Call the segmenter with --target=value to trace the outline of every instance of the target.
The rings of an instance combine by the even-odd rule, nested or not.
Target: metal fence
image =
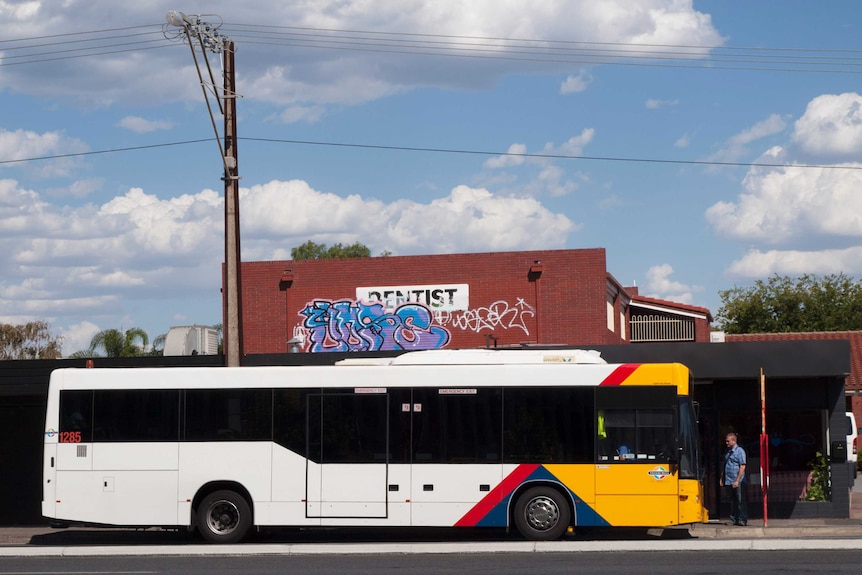
[[[695,321],[690,318],[683,318],[660,315],[631,315],[630,325],[631,342],[672,342],[695,341]]]

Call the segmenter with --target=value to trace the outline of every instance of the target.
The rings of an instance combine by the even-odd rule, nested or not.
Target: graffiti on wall
[[[517,298],[515,305],[501,299],[487,306],[457,311],[432,311],[422,303],[408,302],[388,311],[381,302],[343,299],[337,300],[315,299],[298,313],[305,318],[293,335],[300,330],[307,352],[329,352],[439,349],[447,346],[451,339],[450,329],[479,333],[485,330],[492,332],[516,329],[529,336],[528,321],[536,315],[535,308],[521,298]]]
[[[299,314],[305,317],[303,322],[308,352],[329,352],[436,349],[445,347],[450,339],[450,331],[438,325],[433,325],[433,316],[429,309],[419,303],[405,303],[388,312],[380,302],[369,303],[357,300],[331,300],[319,299],[309,303]]]
[[[443,311],[435,313],[435,320],[441,325],[478,333],[484,330],[492,331],[497,330],[520,329],[528,336],[527,319],[535,317],[535,311],[534,307],[525,302],[523,298],[517,298],[517,302],[513,305],[503,300],[499,300],[486,307],[480,307],[458,312],[449,312]]]

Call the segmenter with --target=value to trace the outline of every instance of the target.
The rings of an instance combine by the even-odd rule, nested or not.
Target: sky
[[[192,0],[0,0],[0,322],[17,324],[43,319],[63,342],[64,355],[85,349],[99,330],[143,328],[152,340],[172,326],[221,323],[221,264],[224,259],[223,167],[218,142],[223,124],[205,63],[221,88],[221,54],[195,52],[205,81],[201,83],[190,48],[165,17],[172,10],[195,16],[235,44],[242,261],[289,260],[291,249],[309,240],[328,244],[361,242],[377,256],[605,247],[608,271],[624,285],[637,285],[641,294],[719,311],[722,291],[779,275],[842,273],[862,278],[862,3],[857,0],[814,2],[803,0],[547,0],[538,4],[503,0],[307,0],[303,2]]]

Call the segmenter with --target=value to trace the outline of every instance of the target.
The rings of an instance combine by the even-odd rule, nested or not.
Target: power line
[[[246,38],[246,44],[355,52],[385,53],[429,57],[465,58],[562,64],[708,69],[805,73],[862,74],[862,50],[848,49],[762,48],[758,47],[708,46],[589,41],[471,36],[244,24],[227,24],[224,29],[233,31],[232,36]],[[81,39],[77,37],[156,26],[137,26],[0,41],[5,50],[24,50],[64,43],[91,43],[118,38],[114,35]],[[0,66],[20,65],[75,58],[99,56],[134,50],[106,50],[120,45],[103,43],[86,49],[80,48],[0,58]],[[68,42],[36,43],[28,45],[6,46],[11,43],[31,42],[65,37],[76,37]],[[30,57],[28,61],[6,62],[2,60]],[[153,41],[137,42],[141,50],[155,48],[142,45]],[[43,57],[57,54],[69,54],[61,57]],[[146,35],[156,32],[144,32],[136,35]]]
[[[240,141],[348,148],[427,153],[462,154],[468,155],[499,156],[524,158],[638,163],[732,167],[794,168],[862,171],[862,165],[806,164],[789,164],[758,162],[727,162],[704,160],[676,160],[672,159],[575,155],[540,153],[519,153],[465,149],[383,145],[320,141],[241,137]],[[0,160],[0,165],[8,164],[126,152],[200,143],[211,142],[214,138],[206,138],[192,140],[82,152],[4,160]]]
[[[386,32],[355,30],[237,24],[226,24],[232,36],[256,39],[246,42],[280,46],[353,51],[384,52],[430,56],[478,57],[513,60],[601,65],[657,66],[641,60],[673,60],[687,62],[703,62],[697,66],[671,66],[739,70],[805,72],[859,73],[851,68],[862,65],[862,50],[736,47],[577,41]],[[723,66],[724,63],[759,63],[785,67],[780,68]],[[814,67],[829,65],[835,67],[850,67],[851,70],[834,69],[786,68],[791,65]],[[487,53],[508,54],[530,54],[532,58],[492,56]],[[560,57],[576,55],[583,59],[560,59]],[[669,48],[673,50],[655,50],[655,48]],[[267,30],[261,34],[258,29]]]
[[[176,45],[170,44],[140,48],[133,48],[107,51],[84,55],[66,56],[62,56],[50,58],[44,58],[20,62],[12,62],[10,63],[0,62],[0,67],[25,65],[28,64],[40,63],[73,59],[92,56],[98,56],[132,52],[165,48],[171,47]]]
[[[112,28],[90,31],[74,32],[62,34],[46,35],[30,37],[18,38],[14,39],[0,40],[0,48],[5,44],[18,42],[40,40],[54,38],[65,38],[73,36],[77,36],[93,34],[98,34],[110,32],[126,31],[135,29],[157,27],[161,30],[161,24],[155,25],[149,24],[151,25],[140,25],[124,27]]]
[[[431,49],[480,49],[494,48],[501,52],[505,48],[517,48],[525,50],[529,53],[568,54],[579,54],[598,57],[623,57],[631,53],[636,58],[647,58],[651,57],[662,58],[669,56],[687,60],[702,59],[707,56],[704,48],[693,51],[669,50],[654,50],[607,48],[596,48],[592,43],[587,47],[554,46],[553,50],[562,50],[563,52],[549,52],[547,47],[543,46],[547,42],[533,41],[529,43],[507,44],[494,43],[489,41],[473,42],[432,41],[394,38],[385,40],[396,44],[382,44],[378,39],[359,36],[285,33],[277,36],[258,34],[242,34],[245,30],[232,32],[231,37],[258,38],[266,40],[285,40],[306,41],[312,43],[322,43],[326,42],[338,45],[352,45],[385,47],[389,46],[424,47]],[[841,64],[845,61],[850,61],[849,65],[861,65],[862,57],[854,56],[832,56],[783,54],[781,58],[793,60],[811,59],[816,62],[801,62],[808,64],[819,64],[816,59]],[[712,59],[731,57],[766,58],[763,53],[740,53],[736,54],[710,54]],[[757,60],[763,62],[775,61],[773,59]],[[551,44],[559,44],[563,42],[551,42]],[[734,59],[725,61],[738,62]]]
[[[16,66],[79,58],[92,57],[159,48],[172,45],[161,36],[161,26],[147,25],[135,26],[40,36],[4,40],[0,40],[0,50],[3,54],[0,58],[0,66]],[[115,42],[119,39],[127,40],[157,34],[161,37],[156,40],[138,40],[123,42]],[[120,34],[114,33],[142,29],[151,29],[143,32]],[[62,49],[49,49],[56,46],[67,46],[76,45],[78,46]],[[162,45],[152,47],[152,44],[159,41]],[[19,52],[13,55],[8,54],[13,52]]]
[[[147,41],[124,42],[99,46],[82,47],[72,49],[48,51],[43,52],[0,57],[0,61],[24,58],[30,58],[36,56],[51,56],[57,54],[66,54],[70,53],[111,48],[116,48],[126,46],[138,46],[145,44],[159,42],[163,42],[163,40],[145,40]],[[120,52],[130,51],[130,49],[124,49],[122,50],[105,51],[94,54],[84,54],[87,56],[108,54]],[[148,49],[166,47],[166,45],[154,46],[143,47],[140,49]],[[54,60],[59,58],[43,58],[45,59],[34,60],[30,62]],[[67,59],[75,56],[70,56],[65,59]]]
[[[464,40],[491,40],[513,42],[527,42],[561,44],[643,47],[678,48],[692,48],[714,50],[781,51],[842,52],[857,53],[862,54],[862,49],[820,49],[794,48],[780,47],[776,48],[760,47],[708,46],[638,43],[564,40],[552,39],[534,39],[455,35],[374,31],[287,26],[240,24],[225,23],[225,26],[238,26],[271,29],[281,29],[332,33],[331,32],[373,35],[378,35],[387,37],[396,36],[412,37],[445,38]]]
[[[719,65],[724,63],[747,62],[738,60],[711,60],[705,59],[703,64],[683,64],[657,63],[638,61],[639,58],[654,60],[670,59],[693,62],[695,59],[666,58],[635,56],[627,56],[624,58],[636,61],[609,60],[598,57],[584,59],[553,57],[537,57],[543,55],[538,53],[536,57],[521,57],[476,53],[480,52],[496,52],[500,54],[510,54],[519,52],[510,50],[490,50],[447,48],[448,52],[438,51],[434,52],[428,51],[400,49],[390,49],[384,45],[367,44],[362,47],[358,45],[348,48],[341,46],[325,46],[310,44],[283,42],[265,42],[248,40],[243,44],[251,44],[318,49],[425,56],[531,62],[565,64],[647,67],[741,71],[767,71],[805,73],[860,74],[862,70],[844,70],[833,68],[827,69],[754,66],[731,66]],[[818,66],[824,63],[750,61],[754,63],[788,64]],[[862,63],[848,64],[832,64],[842,66],[862,66]],[[554,53],[545,53],[549,56],[554,56]]]
[[[92,151],[40,156],[7,160],[0,160],[0,165],[4,164],[23,163],[33,161],[51,160],[114,153],[134,151],[166,147],[184,145],[212,141],[212,138],[189,140],[183,141],[146,145],[124,147]]]
[[[704,160],[675,160],[667,159],[574,155],[539,153],[519,153],[491,151],[401,146],[329,142],[245,137],[241,140],[277,143],[370,149],[434,153],[463,154],[490,156],[503,156],[507,157],[576,160],[668,164],[737,167],[807,168],[862,170],[862,165],[854,166],[822,164],[786,164],[755,162],[724,162]]]
[[[124,34],[120,35],[104,36],[96,38],[87,38],[71,40],[65,39],[61,41],[53,42],[48,42],[18,46],[0,46],[3,51],[9,51],[61,45],[76,44],[114,39],[125,39],[138,36],[161,35],[159,30],[150,32],[142,32],[134,34]],[[14,40],[8,40],[4,41],[0,41],[0,45],[12,42],[17,42]]]

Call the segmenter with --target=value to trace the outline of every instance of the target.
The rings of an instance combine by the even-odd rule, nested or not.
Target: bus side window
[[[670,448],[673,443],[673,426],[674,414],[672,409],[643,409],[637,411],[637,421],[638,443],[642,451],[646,454],[648,459],[654,459],[667,461],[672,454]]]
[[[92,441],[93,390],[83,391],[61,391],[60,396],[60,442],[82,442],[87,443]]]
[[[635,410],[605,410],[605,426],[606,436],[605,445],[611,449],[610,460],[626,462],[635,460],[638,452],[636,425],[636,415]]]
[[[596,428],[598,439],[598,462],[629,462],[670,461],[674,454],[676,405],[678,401],[675,387],[633,386],[629,387],[600,388],[596,392]]]

